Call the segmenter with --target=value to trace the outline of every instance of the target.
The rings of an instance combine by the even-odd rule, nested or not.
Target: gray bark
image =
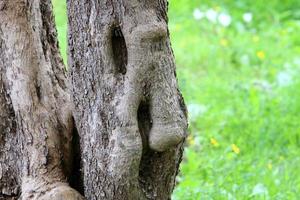
[[[161,200],[170,199],[182,154],[182,144],[186,134],[187,123],[183,100],[178,90],[175,72],[174,58],[171,48],[167,24],[167,0],[133,0],[121,1],[113,0],[91,1],[86,0],[82,1],[68,0],[69,29],[68,39],[69,45],[69,62],[73,99],[75,107],[74,117],[80,138],[84,192],[86,198],[91,200],[102,199],[116,200],[133,199],[154,199]]]
[[[31,1],[21,0],[0,0],[0,128],[0,199],[22,199],[26,200],[35,199],[59,199],[66,197],[80,198],[79,194],[68,186],[67,177],[71,173],[72,155],[71,145],[73,130],[73,123],[70,98],[67,89],[67,85],[62,60],[59,54],[50,0],[35,0]]]
[[[79,193],[89,200],[99,199],[114,200],[154,199],[159,200],[170,199],[182,154],[187,125],[185,106],[177,85],[174,60],[167,25],[167,0],[134,0],[120,1],[114,0],[88,1],[68,0],[69,31],[68,36],[69,47],[70,87],[66,79],[64,68],[59,52],[50,0],[0,0],[0,199],[43,200],[57,200],[62,199],[71,200],[84,199]]]

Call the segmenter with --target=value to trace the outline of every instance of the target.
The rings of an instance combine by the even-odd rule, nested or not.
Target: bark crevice
[[[113,55],[114,65],[115,63],[117,73],[126,74],[127,69],[126,69],[128,61],[128,54],[125,39],[122,32],[121,27],[117,26],[113,28],[112,33],[112,39],[111,37]]]
[[[69,182],[71,187],[75,189],[83,196],[85,196],[84,195],[83,174],[81,173],[82,165],[81,155],[80,140],[78,132],[76,127],[74,124],[72,143],[72,155],[74,156],[72,166],[71,174],[69,177]]]
[[[137,113],[138,120],[139,132],[140,132],[143,144],[143,153],[148,151],[149,147],[148,143],[149,143],[148,139],[150,130],[151,130],[152,125],[152,121],[150,111],[150,107],[149,103],[146,102],[148,101],[142,101],[139,106],[138,111],[138,115]]]

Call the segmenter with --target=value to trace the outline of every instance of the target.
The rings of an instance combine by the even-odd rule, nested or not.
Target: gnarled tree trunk
[[[182,146],[187,127],[185,107],[177,85],[174,60],[167,25],[167,0],[135,0],[119,1],[115,0],[87,1],[68,0],[69,32],[69,59],[71,88],[67,82],[63,64],[59,53],[50,0],[0,0],[0,199],[47,200],[65,199],[69,200],[84,199],[79,193],[89,200],[117,200],[154,199],[161,200],[170,199],[182,154]],[[71,102],[69,90],[73,98]]]
[[[169,199],[172,192],[182,153],[182,142],[185,137],[187,125],[183,100],[178,90],[175,72],[174,58],[172,53],[167,25],[167,0],[133,0],[121,1],[113,0],[91,1],[84,1],[68,0],[69,29],[69,65],[71,72],[73,98],[75,106],[75,119],[80,137],[82,160],[84,191],[86,198],[91,200],[102,199],[118,200],[131,199],[155,199],[160,200]]]
[[[80,197],[78,193],[68,186],[67,179],[71,171],[72,157],[72,151],[71,146],[73,130],[73,124],[70,100],[62,60],[59,54],[50,0],[15,0],[11,1],[5,0],[0,0],[0,128],[0,199],[15,199],[20,198],[25,200],[36,199],[64,199],[64,197]]]

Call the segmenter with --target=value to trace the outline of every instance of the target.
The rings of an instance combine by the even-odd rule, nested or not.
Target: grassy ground
[[[229,0],[203,1],[170,0],[169,23],[173,46],[176,58],[179,83],[189,109],[190,132],[178,182],[173,196],[174,200],[223,199],[236,200],[253,199],[300,199],[300,128],[300,36],[300,2],[296,0],[275,0],[269,1],[251,0],[235,1]],[[66,25],[65,8],[62,1],[54,0],[55,10],[61,48],[64,55],[66,46]],[[202,16],[203,13],[209,16]]]

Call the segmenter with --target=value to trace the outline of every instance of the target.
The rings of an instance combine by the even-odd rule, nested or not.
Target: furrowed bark
[[[170,199],[182,154],[182,144],[186,134],[187,123],[184,103],[177,86],[173,53],[172,53],[167,25],[167,0],[136,0],[120,1],[114,0],[92,1],[85,1],[68,0],[69,31],[68,35],[69,49],[69,61],[73,99],[75,106],[75,111],[74,115],[80,138],[82,158],[84,193],[86,198],[90,200],[103,199],[113,200],[136,199],[152,199],[161,200]]]
[[[0,121],[0,199],[37,199],[41,200],[56,199],[81,199],[80,194],[68,186],[67,177],[71,174],[72,154],[71,146],[73,130],[73,124],[70,99],[68,92],[63,63],[59,53],[50,0],[0,0]]]

